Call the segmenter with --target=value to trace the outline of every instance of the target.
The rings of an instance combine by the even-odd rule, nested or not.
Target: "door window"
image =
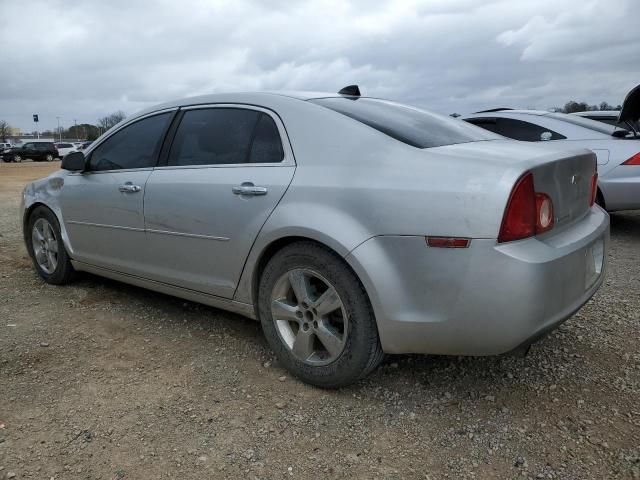
[[[281,140],[277,127],[273,119],[267,114],[262,113],[255,128],[254,135],[249,158],[250,163],[276,163],[283,161],[284,153]]]
[[[146,168],[155,166],[157,158],[165,132],[173,112],[168,112],[140,120],[121,129],[102,143],[90,154],[89,169],[93,171]]]
[[[283,159],[282,144],[274,121],[268,115],[254,110],[234,108],[212,108],[186,111],[178,128],[170,152],[168,162],[168,166],[209,165],[279,162]]]

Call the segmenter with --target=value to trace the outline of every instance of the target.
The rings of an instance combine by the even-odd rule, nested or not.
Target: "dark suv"
[[[61,157],[53,142],[29,142],[19,146],[13,147],[0,153],[0,160],[7,162],[21,162],[23,159],[30,158],[35,161],[51,161]]]

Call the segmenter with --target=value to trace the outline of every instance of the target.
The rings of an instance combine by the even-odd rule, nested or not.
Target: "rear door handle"
[[[134,193],[139,192],[141,191],[141,187],[139,185],[135,185],[130,182],[126,182],[125,184],[119,186],[119,191],[123,193]]]
[[[256,186],[250,182],[245,182],[240,185],[232,187],[232,192],[237,195],[241,195],[256,196],[266,195],[268,191],[266,187]]]

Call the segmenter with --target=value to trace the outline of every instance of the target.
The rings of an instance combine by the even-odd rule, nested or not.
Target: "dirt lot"
[[[360,384],[340,391],[324,391],[304,385],[289,376],[274,362],[256,323],[228,313],[88,275],[68,287],[46,286],[34,273],[22,242],[18,214],[19,194],[24,183],[60,166],[56,164],[0,164],[0,478],[68,479],[253,478],[640,478],[640,215],[632,213],[612,215],[612,239],[606,284],[585,308],[553,334],[534,346],[528,358],[475,358],[404,356],[388,358],[380,369]]]

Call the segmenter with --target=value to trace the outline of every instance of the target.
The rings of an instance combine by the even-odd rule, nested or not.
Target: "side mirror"
[[[63,157],[61,165],[61,168],[70,171],[74,171],[76,172],[85,170],[85,155],[81,152],[71,152]]]

